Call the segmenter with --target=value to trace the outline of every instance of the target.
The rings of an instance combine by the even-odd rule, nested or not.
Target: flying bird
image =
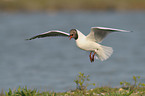
[[[96,57],[96,59],[101,59],[99,60],[103,61],[107,59],[112,55],[113,51],[114,50],[110,47],[105,46],[100,44],[103,40],[109,33],[116,32],[131,32],[129,31],[123,30],[111,28],[101,27],[91,27],[91,29],[90,33],[86,36],[77,29],[72,29],[71,28],[70,33],[68,33],[61,31],[57,30],[53,30],[46,32],[40,34],[26,40],[33,40],[31,39],[41,38],[55,36],[60,36],[69,37],[69,41],[70,40],[73,38],[75,39],[76,43],[76,44],[79,48],[83,50],[88,51],[90,52],[89,57],[91,62],[94,62],[94,57]]]

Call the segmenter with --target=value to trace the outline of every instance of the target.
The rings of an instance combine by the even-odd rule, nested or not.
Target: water
[[[24,87],[25,85],[29,88],[37,88],[43,90],[45,89],[57,91],[63,91],[75,88],[75,83],[73,82],[79,72],[85,73],[86,75],[90,75],[91,82],[95,83],[99,86],[109,85],[113,87],[118,87],[120,81],[127,81],[132,82],[132,75],[141,76],[141,82],[145,82],[145,28],[145,12],[126,12],[122,13],[104,12],[71,12],[49,13],[7,13],[1,12],[0,15],[0,53],[0,89],[8,90],[8,88],[18,88],[18,86]],[[46,31],[55,29],[64,31],[68,32],[71,28],[77,28],[86,35],[90,32],[90,27],[95,26],[103,26],[124,29],[134,31],[130,33],[114,33],[109,35],[102,43],[104,45],[113,47],[114,51],[113,55],[106,61],[101,62],[97,60],[93,63],[90,63],[89,58],[89,52],[83,51],[76,47],[74,40],[68,40],[68,38],[53,38],[37,39],[30,41],[24,40],[35,35]]]

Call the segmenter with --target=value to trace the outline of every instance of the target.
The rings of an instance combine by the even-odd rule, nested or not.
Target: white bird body
[[[78,40],[80,39],[76,40],[76,45],[81,49],[88,51],[96,51],[94,50],[100,47],[100,44],[99,44],[95,42],[90,41],[86,38],[81,39],[83,40]]]
[[[111,47],[103,46],[98,43],[94,42],[94,41],[89,39],[88,37],[83,34],[78,30],[77,31],[78,35],[78,39],[76,41],[76,45],[81,49],[86,51],[95,52],[100,60],[102,61],[108,59],[111,55],[113,53],[113,49]]]
[[[102,62],[103,61],[109,58],[112,54],[113,53],[113,49],[110,47],[104,46],[100,44],[103,40],[109,33],[117,31],[120,32],[131,32],[129,31],[123,30],[111,28],[101,27],[92,27],[91,30],[91,32],[86,36],[78,30],[76,29],[74,29],[70,30],[70,34],[62,31],[55,30],[49,31],[33,37],[27,40],[31,40],[36,38],[40,38],[52,36],[66,36],[71,38],[69,39],[74,38],[76,41],[76,45],[81,49],[86,51],[90,51],[90,55],[89,55],[91,63],[92,62],[94,61],[94,56],[96,55],[98,60],[99,58]],[[94,52],[93,56],[92,53],[92,52]]]
[[[98,48],[100,44],[97,43],[89,40],[90,39],[86,38],[86,36],[82,34],[77,35],[79,36],[77,40],[76,41],[76,45],[81,49],[88,51],[93,51]],[[76,32],[81,33],[79,31]]]

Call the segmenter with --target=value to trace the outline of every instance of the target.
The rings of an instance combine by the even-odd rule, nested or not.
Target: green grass
[[[13,92],[10,88],[9,91],[10,92],[4,92],[6,93],[2,92],[0,95],[1,96],[144,96],[145,94],[145,88],[141,87],[140,88],[128,89],[118,88],[102,87],[98,87],[93,89],[87,90],[79,90],[79,89],[67,91],[68,92],[55,92],[47,91],[41,92],[36,89],[27,89],[27,87],[23,88],[18,88],[17,90],[13,90]]]
[[[53,11],[70,10],[118,10],[116,11],[125,10],[145,10],[145,0],[0,0],[0,10],[9,11]]]
[[[1,96],[99,96],[97,95],[102,96],[131,96],[129,95],[134,96],[141,96],[145,95],[145,88],[143,87],[136,88],[132,89],[114,88],[106,87],[97,87],[93,89],[87,90],[86,89],[80,90],[78,89],[72,90],[65,92],[55,92],[47,91],[41,92],[36,89],[27,89],[27,87],[21,88],[20,87],[16,90],[13,90],[13,92],[10,88],[9,91],[4,93],[3,91],[0,95]]]
[[[140,78],[139,76],[133,76],[134,85],[129,82],[124,81],[120,82],[120,86],[121,85],[123,86],[120,88],[113,88],[105,86],[103,87],[97,87],[93,89],[88,89],[86,88],[90,85],[94,85],[95,87],[95,84],[93,83],[87,83],[91,80],[89,80],[89,75],[85,76],[83,72],[82,74],[81,71],[74,81],[76,85],[76,89],[74,90],[70,90],[65,92],[61,92],[45,91],[40,91],[36,89],[29,89],[25,86],[24,88],[19,87],[18,89],[9,89],[8,93],[7,91],[4,92],[3,90],[0,94],[0,96],[145,96],[145,84],[140,82],[138,82]]]

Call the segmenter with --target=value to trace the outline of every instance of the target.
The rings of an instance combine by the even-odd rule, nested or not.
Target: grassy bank
[[[145,10],[145,0],[0,0],[0,10],[9,11],[52,11],[69,10],[118,10],[116,11],[125,10]]]
[[[84,73],[79,73],[79,74],[76,79],[75,81],[74,79],[74,81],[76,85],[76,89],[75,90],[71,90],[66,92],[58,92],[44,91],[40,91],[36,89],[27,89],[27,87],[21,88],[16,89],[11,90],[10,88],[8,92],[6,92],[2,91],[0,95],[1,96],[145,96],[145,84],[140,82],[138,82],[140,78],[139,76],[133,76],[133,78],[134,84],[132,84],[128,82],[124,81],[119,83],[123,86],[120,88],[103,87],[97,87],[93,89],[88,89],[86,88],[90,85],[94,85],[95,87],[95,84],[93,83],[88,83],[89,79],[89,76],[85,76]]]
[[[102,87],[98,87],[100,88],[96,88],[88,90],[79,90],[79,89],[67,91],[68,92],[53,92],[47,91],[41,92],[35,89],[31,90],[33,89],[21,88],[16,89],[18,90],[13,90],[13,92],[10,88],[9,92],[4,92],[6,93],[2,92],[0,95],[1,96],[145,96],[145,88],[142,87],[138,88],[130,89],[129,87],[128,89],[118,88]]]

